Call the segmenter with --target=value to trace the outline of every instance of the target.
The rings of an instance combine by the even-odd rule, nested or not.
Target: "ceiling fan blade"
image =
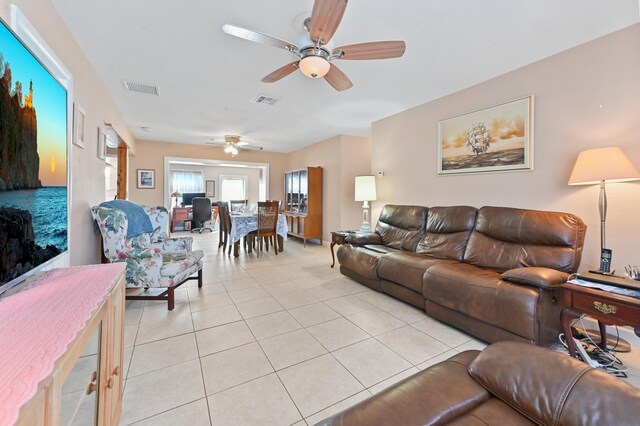
[[[383,59],[402,57],[405,52],[406,46],[405,41],[380,41],[378,42],[371,42],[348,45],[335,48],[333,53],[334,55],[340,51],[342,51],[344,55],[335,59],[352,60],[360,60]]]
[[[272,83],[277,81],[287,76],[293,72],[298,69],[298,61],[294,61],[276,70],[264,77],[261,81],[267,83]]]
[[[343,17],[347,4],[348,0],[315,0],[311,17],[310,39],[314,43],[319,36],[322,40],[322,44],[327,44],[333,36]]]
[[[331,85],[338,91],[343,91],[350,88],[354,85],[347,76],[337,67],[332,63],[329,71],[324,77],[327,82]]]
[[[297,51],[300,49],[294,44],[259,32],[258,32],[230,24],[224,24],[222,30],[227,34],[241,38],[261,44],[265,44],[291,51]]]

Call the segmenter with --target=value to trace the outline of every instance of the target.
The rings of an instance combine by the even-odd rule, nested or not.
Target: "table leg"
[[[568,308],[564,308],[561,313],[561,318],[562,328],[567,344],[570,356],[576,359],[576,349],[571,330],[571,324],[572,320],[580,317],[580,313],[572,309]]]
[[[277,235],[277,239],[278,247],[279,252],[283,252],[284,248],[284,240],[283,236],[279,235]]]
[[[238,241],[234,242],[234,246],[233,250],[234,254],[234,257],[239,257],[239,247],[240,243],[241,242]]]
[[[606,324],[598,320],[599,329],[600,333],[600,341],[599,345],[602,349],[606,351],[607,347],[607,341]]]
[[[330,244],[330,249],[332,257],[332,261],[331,268],[334,268],[335,264],[335,262],[334,247],[336,243],[332,241]]]

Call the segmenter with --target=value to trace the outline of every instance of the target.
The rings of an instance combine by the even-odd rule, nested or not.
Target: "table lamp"
[[[605,225],[607,209],[607,203],[605,187],[605,182],[613,183],[640,180],[640,174],[620,148],[616,147],[608,147],[604,148],[592,149],[580,152],[577,159],[568,183],[570,185],[577,185],[600,184],[599,206],[600,224],[601,250],[606,247],[605,230]]]
[[[169,196],[173,198],[174,198],[175,203],[175,207],[179,206],[178,205],[178,198],[182,196],[182,194],[180,192],[176,191]]]
[[[365,232],[370,232],[371,228],[369,220],[369,201],[374,201],[377,199],[376,194],[375,176],[371,175],[366,176],[355,176],[355,201],[363,201],[363,220],[360,231]]]

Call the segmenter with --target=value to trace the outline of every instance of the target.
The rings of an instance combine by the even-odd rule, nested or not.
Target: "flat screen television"
[[[193,205],[192,204],[192,202],[193,198],[198,197],[204,197],[207,195],[204,193],[183,193],[182,196],[182,205],[187,206]]]
[[[67,178],[68,122],[67,90],[5,23],[0,21],[0,294],[37,268],[68,250],[68,229],[67,220],[68,198]]]

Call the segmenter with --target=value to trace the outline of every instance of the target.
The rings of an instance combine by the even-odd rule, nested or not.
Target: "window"
[[[175,170],[173,170],[171,175],[172,177],[172,185],[171,192],[190,193],[200,193],[204,192],[204,186],[203,171]]]
[[[221,175],[220,178],[221,183],[220,186],[220,199],[225,201],[234,200],[242,200],[247,199],[246,191],[247,185],[247,176],[241,176]]]

